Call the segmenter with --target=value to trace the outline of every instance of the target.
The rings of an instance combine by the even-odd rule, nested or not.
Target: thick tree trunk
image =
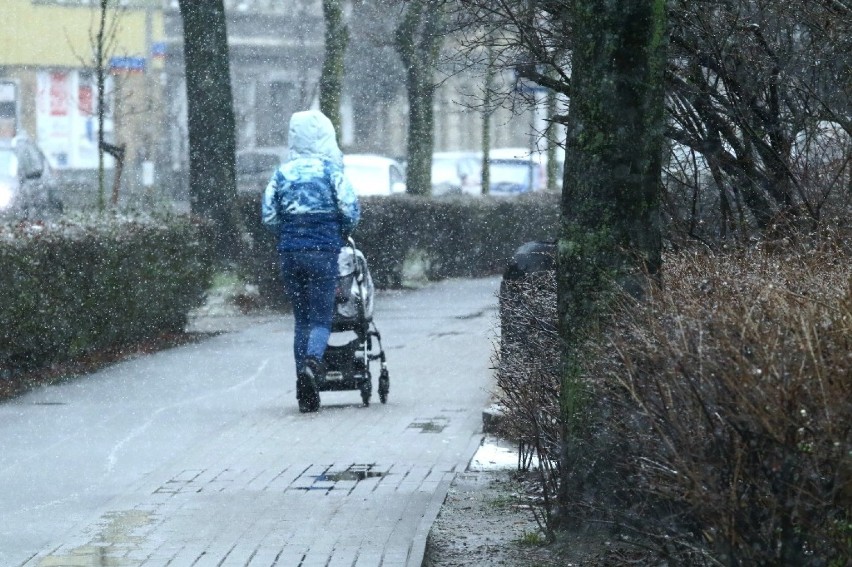
[[[320,92],[320,109],[331,121],[339,137],[341,122],[340,111],[344,74],[344,59],[349,39],[347,27],[344,22],[342,4],[342,0],[323,0],[323,11],[325,22],[325,55],[319,84]]]
[[[407,193],[419,195],[429,195],[431,191],[431,167],[434,144],[434,124],[433,101],[434,92],[433,71],[437,57],[441,39],[439,33],[441,22],[440,3],[436,0],[413,0],[406,4],[406,11],[395,33],[395,43],[406,71],[406,81],[409,105],[409,120],[407,146]]]
[[[223,0],[179,0],[184,30],[184,52],[188,107],[190,207],[193,213],[211,222],[216,254],[221,261],[236,258],[238,243],[238,218],[235,206],[236,196],[235,167],[235,125],[230,77],[226,22]]]
[[[428,79],[422,76],[423,70],[414,73],[410,73],[407,81],[409,106],[409,123],[407,145],[407,193],[418,195],[429,195],[431,191],[431,168],[434,143],[433,87],[423,83]],[[431,80],[431,72],[427,77]]]
[[[663,75],[665,63],[665,0],[590,0],[571,4],[575,43],[572,64],[571,92],[562,206],[562,223],[558,249],[558,305],[561,335],[564,341],[562,403],[565,442],[562,464],[561,500],[563,504],[588,481],[579,439],[583,400],[577,359],[583,342],[598,327],[609,292],[619,288],[640,294],[642,271],[656,272],[661,263],[661,229],[658,208],[658,198],[664,116],[663,111]],[[561,519],[566,522],[570,515],[563,505]]]

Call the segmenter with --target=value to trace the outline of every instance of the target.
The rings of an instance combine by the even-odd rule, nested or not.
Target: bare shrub
[[[501,286],[500,302],[502,331],[500,352],[496,364],[496,402],[503,407],[504,418],[498,422],[502,437],[517,441],[521,448],[520,468],[528,470],[536,460],[541,500],[537,518],[548,537],[552,537],[552,509],[558,481],[557,461],[559,452],[560,419],[559,396],[559,339],[557,329],[555,272],[545,271],[530,274],[518,280],[504,280]]]
[[[833,245],[768,245],[757,249],[719,254],[684,252],[664,261],[664,287],[653,287],[642,303],[626,299],[608,341],[599,348],[595,397],[608,400],[613,414],[609,425],[619,432],[628,450],[613,465],[623,472],[624,492],[633,495],[633,511],[642,510],[633,527],[656,544],[656,548],[676,563],[726,565],[845,565],[852,553],[852,258],[847,239]]]

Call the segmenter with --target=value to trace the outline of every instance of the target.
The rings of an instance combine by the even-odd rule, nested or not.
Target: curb
[[[420,521],[411,545],[409,555],[404,567],[422,567],[425,557],[427,540],[432,527],[444,504],[450,487],[458,472],[451,477],[442,481],[434,493]],[[469,463],[482,443],[484,436],[476,433],[472,438],[466,452],[466,462]]]

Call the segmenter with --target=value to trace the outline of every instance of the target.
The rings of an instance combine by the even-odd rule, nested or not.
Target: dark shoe
[[[313,383],[316,390],[318,390],[325,377],[325,368],[321,361],[313,357],[307,357],[305,363],[305,367],[303,371],[310,379]]]
[[[304,366],[297,376],[297,398],[300,412],[305,413],[314,412],[318,411],[320,404],[319,390],[318,385],[321,378],[321,364],[315,358],[308,358]]]

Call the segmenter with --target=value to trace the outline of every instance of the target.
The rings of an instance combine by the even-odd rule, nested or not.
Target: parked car
[[[544,177],[540,167],[528,160],[516,159],[501,159],[489,159],[490,169],[490,179],[489,194],[496,196],[512,195],[544,189],[543,184]]]
[[[489,193],[495,195],[509,195],[528,192],[545,190],[547,186],[546,155],[542,152],[531,153],[527,148],[496,148],[489,151],[490,177],[490,188]]]
[[[36,143],[25,136],[20,136],[10,139],[0,140],[0,214],[9,217],[32,218],[43,218],[62,213],[63,206],[57,177],[45,156]]]
[[[480,152],[464,151],[456,152],[437,152],[433,154],[432,161],[431,176],[432,196],[468,194],[475,195],[481,195],[481,178],[482,160]]]
[[[287,148],[265,147],[263,148],[251,148],[240,150],[236,153],[236,177],[237,189],[239,193],[261,193],[265,188],[274,172],[283,161],[287,153]]]
[[[545,190],[547,186],[547,155],[543,152],[530,153],[529,149],[521,148],[494,148],[489,151],[489,168],[490,182],[489,193],[498,196],[505,196],[528,192]],[[465,194],[478,195],[482,194],[482,152],[438,152],[433,154],[432,177],[432,195]],[[557,187],[561,187],[561,182],[564,164],[564,158],[557,156]]]
[[[344,154],[343,161],[345,175],[352,184],[356,194],[360,196],[387,195],[405,193],[406,189],[404,170],[400,163],[389,157],[371,154]]]

